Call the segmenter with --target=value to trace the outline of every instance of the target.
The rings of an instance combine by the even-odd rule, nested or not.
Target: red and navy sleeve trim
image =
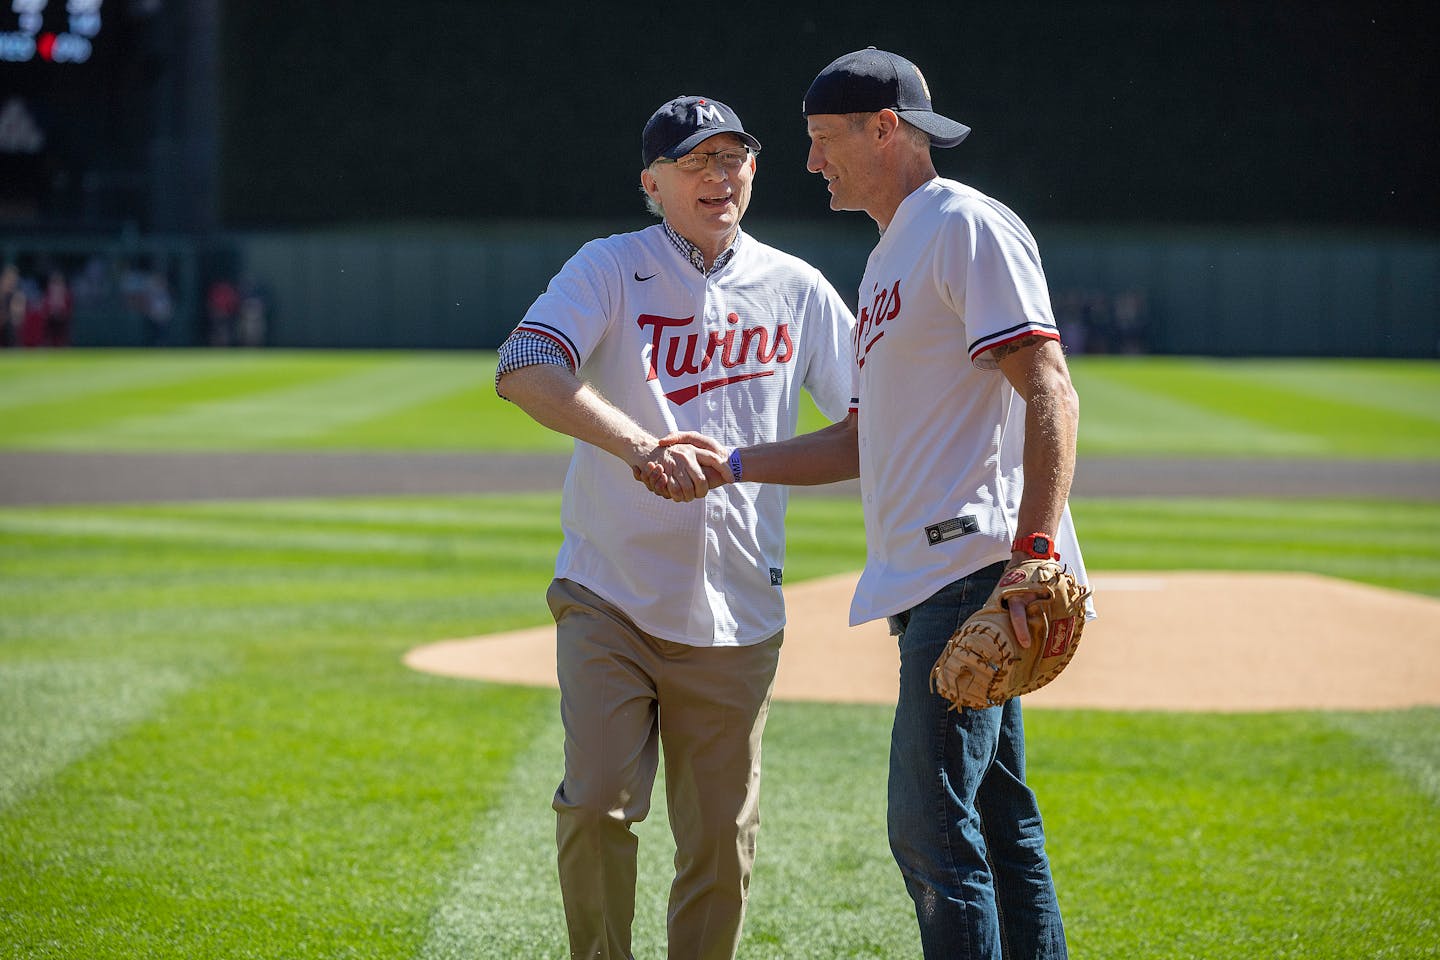
[[[1053,325],[1026,323],[1016,325],[972,342],[969,347],[969,354],[972,362],[986,352],[994,348],[1032,335],[1059,341],[1060,336],[1057,328]]]
[[[569,361],[572,371],[579,369],[579,352],[574,343],[567,334],[557,328],[547,324],[530,321],[523,323],[516,328],[517,332],[523,331],[549,339],[564,351]]]

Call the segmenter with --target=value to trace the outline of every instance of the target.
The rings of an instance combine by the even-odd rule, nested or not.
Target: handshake
[[[630,463],[633,476],[655,495],[677,502],[686,502],[705,497],[709,490],[738,480],[729,463],[732,450],[724,447],[712,438],[695,432],[686,431],[671,434],[659,440],[653,449]]]

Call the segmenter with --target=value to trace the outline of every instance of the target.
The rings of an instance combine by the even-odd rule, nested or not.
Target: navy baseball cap
[[[944,148],[957,146],[971,132],[969,127],[934,112],[928,86],[918,67],[899,55],[879,50],[872,46],[843,56],[832,62],[815,78],[805,96],[802,107],[804,115],[870,113],[892,108],[904,121],[929,134],[932,145]]]
[[[722,133],[733,133],[739,136],[751,150],[758,152],[761,148],[759,141],[745,132],[738,116],[730,107],[714,99],[695,96],[681,96],[670,101],[655,111],[645,126],[642,137],[642,166],[649,167],[657,158],[676,159],[687,154],[697,145],[712,136]]]

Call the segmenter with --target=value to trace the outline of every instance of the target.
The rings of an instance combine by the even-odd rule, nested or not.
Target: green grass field
[[[569,450],[569,441],[541,429],[492,390],[494,356],[486,353],[76,352],[0,355],[0,448],[172,450]],[[1390,459],[1440,459],[1440,365],[1432,361],[1323,361],[1081,357],[1071,365],[1082,400],[1081,455],[1098,456],[1340,457]],[[823,424],[812,408],[806,426]]]
[[[417,675],[399,663],[405,649],[433,639],[544,623],[543,593],[558,542],[556,494],[328,499],[0,508],[0,958],[554,958],[566,952],[551,853],[553,819],[548,804],[560,771],[557,693]],[[1086,958],[1439,957],[1440,709],[1386,712],[1213,715],[1031,710],[1031,776],[1042,803],[1073,955]],[[18,449],[203,449],[536,450],[565,448],[492,397],[490,355],[87,353],[0,355],[0,446]],[[886,708],[777,703],[767,733],[763,831],[742,958],[918,957],[911,909],[885,845],[883,780],[890,713]],[[1440,456],[1440,364],[1095,360],[1077,366],[1089,453],[1434,459]],[[1297,569],[1440,596],[1440,503],[1083,500],[1074,506],[1092,569]],[[792,580],[855,569],[864,550],[856,505],[809,497],[792,501],[789,570]],[[637,952],[661,956],[669,851],[661,803],[642,830]]]

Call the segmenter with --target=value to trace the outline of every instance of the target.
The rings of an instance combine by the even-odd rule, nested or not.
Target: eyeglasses
[[[732,173],[739,170],[752,154],[748,148],[731,148],[709,153],[691,153],[674,160],[662,157],[657,159],[661,162],[674,164],[680,171],[687,173],[697,173],[707,170],[712,159],[718,163],[722,170]]]

